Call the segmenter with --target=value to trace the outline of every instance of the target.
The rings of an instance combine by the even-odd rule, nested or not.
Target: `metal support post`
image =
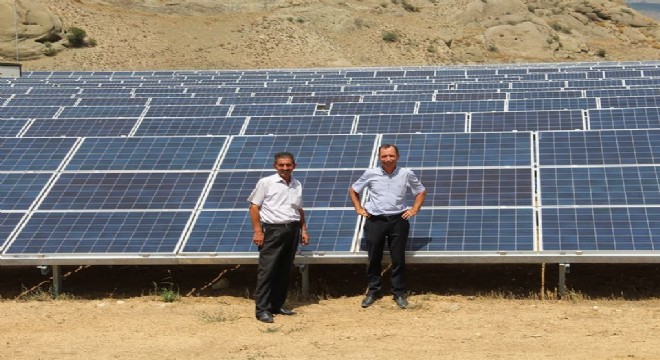
[[[565,296],[567,292],[566,281],[566,274],[571,272],[570,271],[570,264],[566,264],[560,263],[559,266],[559,277],[558,292],[560,297],[564,297]]]
[[[53,265],[52,268],[52,283],[53,281],[52,289],[52,293],[55,297],[56,296],[60,295],[62,290],[62,276],[61,269],[59,265]]]
[[[300,264],[299,267],[301,275],[301,291],[303,295],[308,295],[309,293],[309,265],[307,264]]]

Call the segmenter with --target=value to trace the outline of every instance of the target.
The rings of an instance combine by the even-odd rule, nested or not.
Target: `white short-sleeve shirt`
[[[254,190],[248,198],[249,202],[261,207],[260,214],[261,222],[271,224],[283,224],[296,221],[300,221],[300,210],[303,206],[302,197],[302,186],[300,182],[292,177],[288,185],[276,172],[276,174],[262,178],[258,182]]]

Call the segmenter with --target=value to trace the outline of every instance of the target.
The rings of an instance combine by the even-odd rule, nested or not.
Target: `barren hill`
[[[0,0],[0,61],[16,61],[15,24],[17,22],[19,59],[25,70],[231,69],[335,67],[533,62],[635,60],[660,59],[660,30],[656,21],[626,6],[623,0],[256,0],[229,0],[220,2],[211,0],[52,0],[43,3],[35,0],[18,0],[15,20],[13,0]],[[65,48],[66,30],[78,26],[97,42],[96,46],[77,49]],[[52,56],[44,55],[48,41]]]

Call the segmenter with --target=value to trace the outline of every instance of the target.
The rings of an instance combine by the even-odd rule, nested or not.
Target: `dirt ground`
[[[572,265],[566,281],[571,293],[560,300],[556,295],[558,267],[550,264],[543,270],[541,265],[409,265],[410,309],[398,309],[390,297],[385,297],[368,309],[359,307],[363,291],[364,265],[337,265],[315,265],[310,268],[310,295],[301,295],[299,274],[292,285],[288,305],[299,313],[293,317],[277,316],[273,325],[256,322],[252,297],[256,265],[182,266],[101,266],[64,268],[63,295],[51,300],[46,292],[51,283],[34,267],[0,267],[0,359],[282,359],[355,358],[372,359],[402,357],[420,359],[660,359],[660,265]],[[182,297],[174,302],[163,302],[162,288],[175,289]],[[544,287],[547,297],[539,295]]]

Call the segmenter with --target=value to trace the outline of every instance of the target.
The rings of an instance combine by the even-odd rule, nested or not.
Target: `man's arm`
[[[301,239],[301,244],[304,245],[308,245],[309,243],[309,235],[307,229],[304,213],[304,211],[301,207],[299,210],[301,227],[301,234],[302,232]]]
[[[358,193],[351,187],[349,187],[349,195],[356,212],[358,214],[365,217],[369,217],[370,215],[362,206],[360,202],[360,198]]]
[[[423,191],[419,193],[415,196],[415,200],[411,209],[409,209],[402,214],[402,218],[407,220],[408,219],[416,215],[419,211],[424,202],[427,191],[423,189]]]
[[[264,235],[263,230],[261,225],[260,212],[261,206],[251,203],[249,208],[251,221],[253,228],[253,243],[257,246],[262,246],[264,241]]]

